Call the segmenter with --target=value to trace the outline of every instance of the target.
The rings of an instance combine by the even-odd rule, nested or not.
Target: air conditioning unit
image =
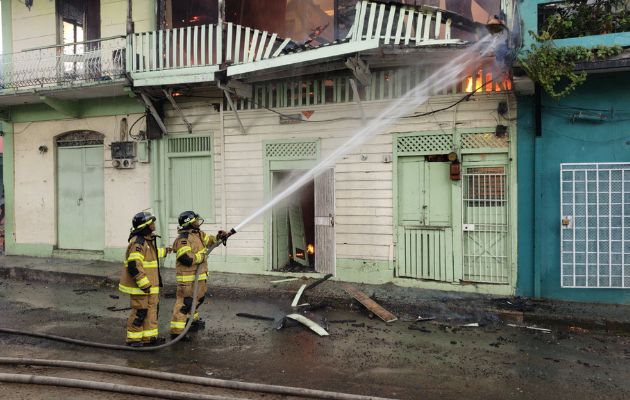
[[[137,161],[137,155],[136,142],[132,141],[121,141],[117,142],[111,142],[111,147],[112,167],[120,169],[129,169],[134,168]]]
[[[115,159],[111,161],[114,168],[121,169],[130,169],[135,168],[136,160],[134,159]]]

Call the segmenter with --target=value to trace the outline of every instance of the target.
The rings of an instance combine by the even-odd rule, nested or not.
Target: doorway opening
[[[286,199],[273,208],[272,215],[272,246],[273,252],[272,269],[276,271],[289,272],[315,272],[315,186],[314,182],[310,182],[292,194]],[[297,175],[304,171],[273,171],[272,176],[272,192],[276,193],[283,188]]]

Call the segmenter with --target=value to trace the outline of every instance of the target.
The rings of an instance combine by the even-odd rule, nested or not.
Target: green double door
[[[420,156],[406,156],[398,158],[398,200],[397,255],[396,272],[399,277],[455,282],[460,278],[456,272],[453,248],[457,234],[453,229],[453,182],[449,179],[450,162],[431,162],[428,158]]]
[[[62,249],[85,250],[97,250],[102,251],[104,247],[104,164],[103,145],[95,146],[65,147],[58,147],[57,174],[57,197],[58,207],[57,230],[57,248]]]

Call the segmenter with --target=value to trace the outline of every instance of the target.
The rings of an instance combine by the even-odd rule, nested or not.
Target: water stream
[[[502,37],[488,35],[483,38],[473,45],[465,49],[450,61],[440,68],[418,85],[399,98],[392,102],[378,115],[369,121],[345,142],[325,157],[311,169],[304,173],[281,190],[263,205],[252,213],[233,229],[238,232],[286,198],[329,168],[338,160],[363,144],[376,135],[385,132],[388,127],[426,102],[433,93],[447,87],[460,78],[464,71],[472,67],[477,67],[483,57],[487,57],[502,41]]]

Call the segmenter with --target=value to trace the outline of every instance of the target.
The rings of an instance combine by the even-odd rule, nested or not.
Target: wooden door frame
[[[509,229],[510,257],[510,271],[511,277],[509,285],[516,288],[517,271],[516,262],[518,224],[517,217],[517,187],[516,131],[513,124],[510,128],[509,147],[501,149],[488,148],[468,149],[462,150],[462,135],[473,134],[491,133],[495,131],[495,127],[485,127],[466,129],[454,129],[447,132],[441,131],[423,131],[396,133],[393,138],[393,164],[392,168],[393,176],[393,244],[397,248],[398,244],[398,230],[402,225],[400,224],[398,186],[399,182],[398,171],[398,158],[412,155],[423,156],[441,153],[432,151],[421,151],[413,153],[399,154],[397,146],[398,138],[407,136],[430,135],[443,135],[448,134],[452,135],[454,149],[461,163],[462,155],[507,153],[507,163],[504,164],[509,172],[508,176],[509,204],[510,209],[509,214],[511,225]],[[463,278],[463,234],[462,230],[463,212],[461,204],[462,192],[462,186],[460,182],[453,185],[452,201],[453,255],[455,261],[454,273]],[[397,260],[396,258],[393,271],[395,274]],[[398,254],[396,249],[393,254]]]
[[[320,159],[320,140],[317,138],[309,138],[305,139],[283,139],[262,141],[263,163],[263,188],[265,198],[270,198],[272,191],[272,176],[273,172],[296,170],[308,170],[315,166]],[[268,145],[279,144],[285,143],[315,143],[315,153],[310,156],[289,156],[278,157],[268,156],[266,150]],[[263,226],[263,262],[265,271],[273,271],[273,252],[271,239],[273,235],[272,218],[272,214],[270,210],[264,217]]]

